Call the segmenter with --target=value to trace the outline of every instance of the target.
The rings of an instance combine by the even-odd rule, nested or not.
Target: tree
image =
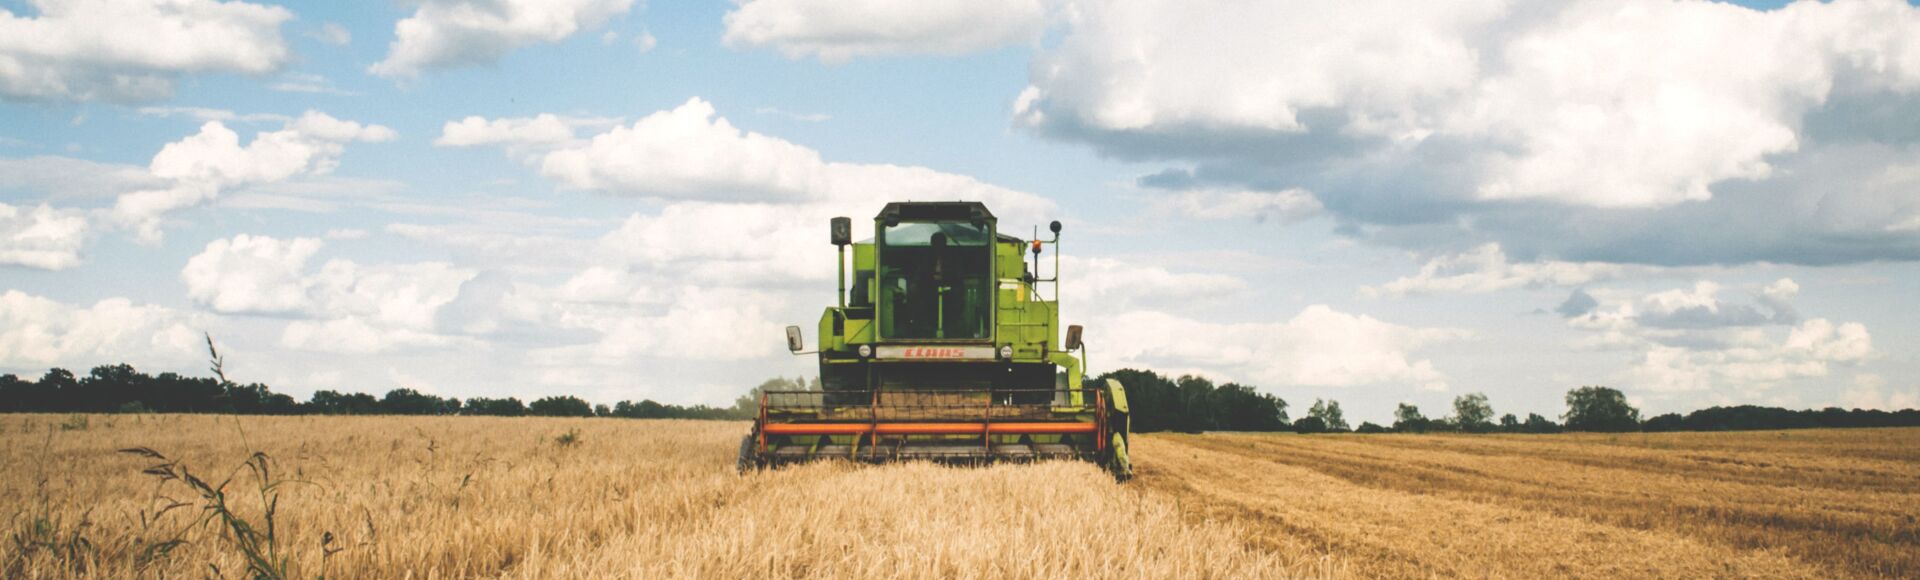
[[[1413,432],[1418,433],[1427,431],[1430,426],[1430,420],[1425,417],[1416,406],[1410,403],[1403,402],[1398,404],[1394,413],[1395,421],[1392,426],[1393,430],[1399,432]]]
[[[1552,421],[1536,413],[1530,413],[1527,419],[1521,426],[1521,430],[1526,433],[1542,434],[1557,433],[1561,430],[1560,426]]]
[[[1457,397],[1453,403],[1455,412],[1454,419],[1460,430],[1471,433],[1481,433],[1491,431],[1493,427],[1492,420],[1494,413],[1484,393],[1469,393]]]
[[[1379,425],[1369,422],[1364,422],[1356,429],[1356,433],[1368,434],[1387,433],[1387,429]]]
[[[409,388],[399,388],[389,391],[380,403],[381,411],[388,414],[411,415],[424,415],[447,414],[458,411],[459,402],[456,398],[449,409],[448,401],[436,396],[425,394]]]
[[[1216,421],[1215,428],[1232,431],[1273,431],[1283,429],[1287,426],[1286,411],[1287,404],[1284,400],[1269,394],[1259,393],[1252,387],[1227,382],[1214,390],[1208,398],[1213,407],[1212,415]]]
[[[1499,423],[1501,432],[1512,433],[1520,432],[1521,424],[1514,414],[1509,413],[1502,416]]]
[[[78,399],[78,382],[73,374],[66,369],[52,368],[47,371],[38,382],[34,394],[48,403],[42,411],[66,412],[78,410],[80,406]]]
[[[28,397],[35,384],[21,379],[15,374],[0,375],[0,413],[28,411],[32,409]]]
[[[1296,432],[1303,434],[1325,433],[1329,430],[1324,420],[1316,416],[1309,416],[1294,422],[1292,426]]]
[[[580,398],[569,396],[551,396],[536,400],[529,405],[529,414],[537,416],[582,417],[593,417],[593,410],[590,404]]]
[[[466,413],[472,415],[503,416],[524,416],[527,412],[526,406],[516,398],[511,397],[503,399],[479,398],[471,398],[467,400],[464,408]]]
[[[1317,399],[1309,411],[1309,418],[1318,418],[1329,432],[1343,432],[1351,429],[1344,419],[1343,413],[1337,401]]]
[[[1568,411],[1563,417],[1567,431],[1621,432],[1639,430],[1639,411],[1628,403],[1623,393],[1617,390],[1602,386],[1584,386],[1567,392]]]
[[[1683,430],[1685,426],[1683,417],[1676,413],[1667,413],[1648,418],[1643,425],[1643,430],[1649,432],[1662,432]]]

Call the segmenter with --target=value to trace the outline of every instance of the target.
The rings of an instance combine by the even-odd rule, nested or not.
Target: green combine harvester
[[[1025,240],[999,233],[996,217],[978,202],[911,202],[887,204],[875,219],[872,239],[855,243],[849,218],[831,219],[831,241],[840,250],[838,305],[827,309],[820,320],[818,351],[807,353],[799,326],[787,327],[788,348],[794,353],[818,355],[821,390],[761,392],[758,415],[738,454],[740,470],[823,459],[877,462],[920,460],[960,463],[1070,459],[1097,462],[1122,480],[1130,477],[1128,404],[1121,384],[1083,385],[1081,326],[1067,326],[1063,342],[1058,331],[1058,221],[1051,223],[1052,240]],[[1040,254],[1045,246],[1054,246],[1053,275],[1042,279]],[[853,246],[851,293],[846,272],[846,248]],[[1040,296],[1040,285],[1052,286],[1053,301]]]

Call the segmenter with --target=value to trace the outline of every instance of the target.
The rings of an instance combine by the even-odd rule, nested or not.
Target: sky
[[[636,0],[433,0],[353,3],[184,0],[0,0],[0,371],[24,376],[126,361],[145,372],[206,373],[204,333],[219,341],[229,377],[302,397],[321,389],[381,393],[400,386],[451,397],[578,395],[600,404],[624,400],[723,404],[770,376],[813,375],[814,360],[785,352],[782,326],[813,326],[835,295],[831,216],[867,222],[888,200],[983,200],[1012,234],[1061,220],[1064,322],[1085,325],[1091,373],[1133,367],[1255,385],[1304,409],[1316,398],[1340,400],[1350,419],[1386,422],[1401,401],[1441,416],[1459,394],[1485,392],[1498,413],[1559,415],[1566,390],[1589,384],[1619,388],[1648,415],[1728,404],[1866,408],[1920,407],[1920,7],[1894,0],[1738,4],[1655,0],[1396,2],[1359,1],[765,0],[648,3]]]

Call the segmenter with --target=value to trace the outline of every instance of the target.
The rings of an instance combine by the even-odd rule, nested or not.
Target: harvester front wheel
[[[1111,454],[1108,467],[1117,481],[1124,482],[1130,479],[1133,473],[1127,446],[1128,437],[1116,432],[1113,436]]]
[[[736,467],[739,473],[743,474],[760,467],[758,459],[754,456],[755,446],[755,440],[754,435],[750,434],[743,437],[740,446],[737,458]]]

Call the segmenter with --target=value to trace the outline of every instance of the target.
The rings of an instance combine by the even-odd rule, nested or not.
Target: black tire
[[[750,434],[743,437],[739,450],[736,465],[738,472],[745,475],[748,471],[758,469],[760,466],[758,459],[754,456],[755,446],[755,437]]]

